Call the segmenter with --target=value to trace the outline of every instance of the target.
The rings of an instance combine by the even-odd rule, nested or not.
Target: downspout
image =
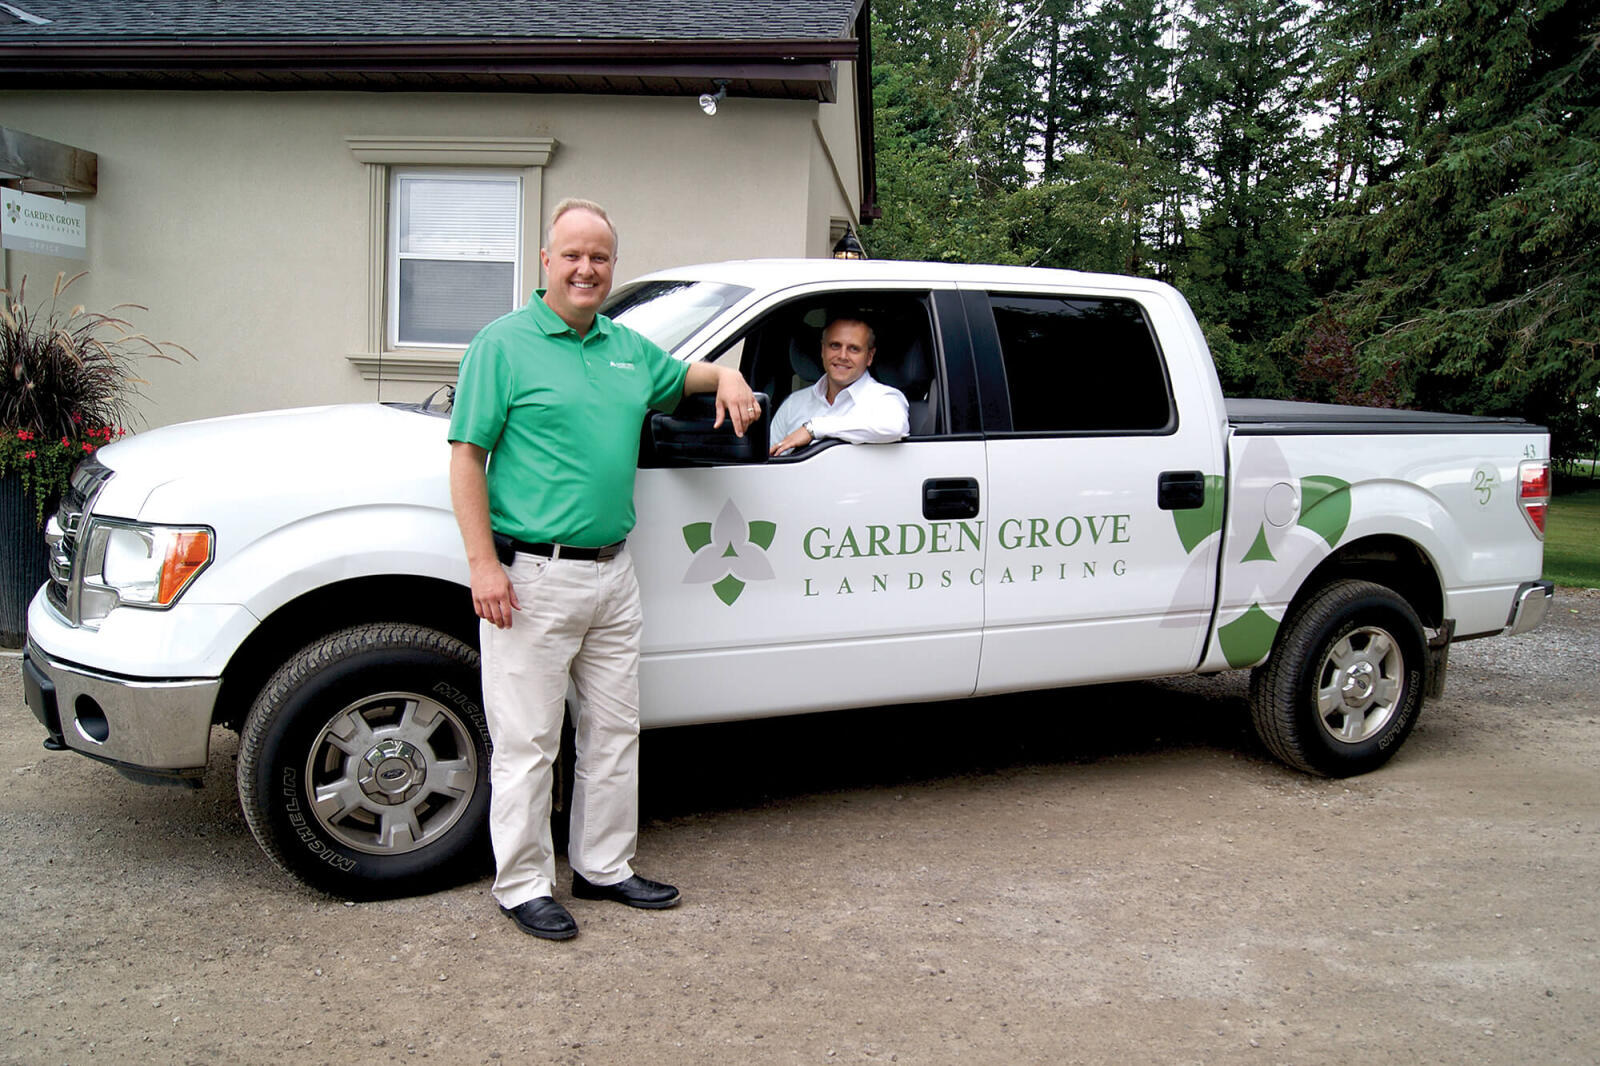
[[[870,0],[863,0],[855,21],[855,32],[858,43],[858,54],[855,65],[855,83],[860,143],[861,177],[861,200],[859,218],[861,223],[869,224],[883,215],[877,201],[873,107]]]

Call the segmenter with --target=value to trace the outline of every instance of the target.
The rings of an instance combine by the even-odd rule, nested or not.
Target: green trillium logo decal
[[[777,525],[769,521],[747,521],[730,498],[713,522],[690,523],[682,528],[685,544],[694,555],[683,580],[686,584],[709,583],[717,596],[727,607],[734,604],[750,581],[774,580],[775,574],[766,554],[774,539]]]
[[[1329,548],[1335,548],[1348,528],[1351,512],[1350,483],[1330,475],[1311,475],[1297,479],[1294,497],[1298,502],[1298,511],[1292,523],[1280,528],[1265,520],[1239,563],[1264,562],[1274,568],[1266,572],[1276,575],[1281,585],[1302,569],[1291,560],[1290,549],[1296,545],[1301,555],[1312,550],[1313,543],[1294,539],[1295,529],[1306,529]],[[1217,638],[1230,667],[1244,667],[1259,662],[1269,653],[1280,623],[1261,608],[1261,599],[1267,596],[1258,579],[1256,592],[1258,597],[1243,614],[1217,629]],[[1272,594],[1280,599],[1290,590],[1279,586]]]
[[[21,208],[18,202],[8,199],[5,203],[5,207],[10,223],[13,224],[17,223],[20,217]]]
[[[1236,532],[1243,550],[1236,559],[1224,561],[1222,597],[1229,620],[1219,624],[1214,638],[1230,667],[1244,667],[1259,662],[1269,653],[1280,624],[1262,605],[1282,602],[1292,594],[1292,583],[1345,538],[1352,516],[1351,484],[1340,478],[1323,474],[1296,476],[1276,442],[1257,439],[1248,444],[1239,467],[1248,472],[1237,485],[1232,511],[1243,527]],[[1170,512],[1182,548],[1194,559],[1182,578],[1182,590],[1192,590],[1213,577],[1212,562],[1197,553],[1201,546],[1220,534],[1224,518],[1221,504],[1226,487],[1221,476],[1206,476],[1203,507]]]

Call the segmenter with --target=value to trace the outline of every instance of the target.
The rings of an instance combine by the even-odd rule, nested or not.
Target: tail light
[[[1530,526],[1542,540],[1545,534],[1547,510],[1551,492],[1551,483],[1549,461],[1545,459],[1523,461],[1519,467],[1519,504]]]

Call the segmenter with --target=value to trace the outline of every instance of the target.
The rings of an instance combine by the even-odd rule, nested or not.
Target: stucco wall
[[[853,211],[836,191],[818,191],[818,112],[842,106],[732,98],[710,119],[689,99],[493,94],[265,93],[142,93],[0,93],[0,111],[7,126],[98,153],[100,190],[87,198],[89,257],[85,263],[7,252],[6,275],[13,284],[26,273],[31,296],[46,295],[58,270],[89,269],[70,296],[96,309],[127,300],[150,306],[133,321],[152,336],[181,342],[199,358],[191,365],[146,364],[142,414],[147,425],[270,407],[376,399],[380,391],[349,359],[368,350],[371,181],[344,138],[353,135],[548,137],[558,142],[541,175],[544,210],[566,195],[586,195],[607,204],[623,235],[618,280],[679,263],[738,257],[820,254],[814,235],[830,215]],[[435,384],[385,381],[381,399],[414,399],[426,395]]]
[[[811,255],[830,256],[835,237],[827,228],[818,233],[817,226],[827,227],[832,219],[847,220],[852,224],[859,224],[859,211],[862,200],[859,132],[855,86],[854,64],[841,63],[837,65],[836,103],[818,108],[812,166]]]

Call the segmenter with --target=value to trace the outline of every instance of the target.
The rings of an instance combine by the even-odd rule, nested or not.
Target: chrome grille
[[[77,466],[56,513],[47,523],[45,537],[49,554],[49,583],[45,591],[48,601],[70,621],[76,624],[76,612],[72,609],[74,568],[78,555],[79,537],[98,493],[114,472],[91,456]]]

